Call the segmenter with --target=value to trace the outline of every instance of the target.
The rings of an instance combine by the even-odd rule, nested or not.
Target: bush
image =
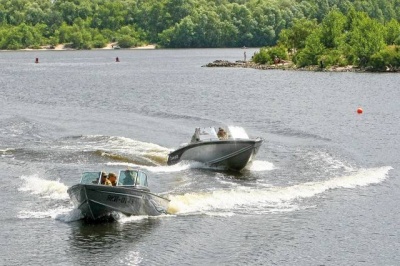
[[[285,47],[281,46],[277,46],[273,47],[267,51],[269,57],[272,63],[274,61],[275,57],[277,57],[281,59],[286,60],[288,59],[287,50]]]
[[[348,65],[348,62],[344,55],[343,55],[341,51],[337,50],[327,50],[323,55],[319,57],[319,62],[322,62],[324,68],[330,66],[344,66]]]
[[[118,45],[122,48],[129,48],[137,45],[137,41],[133,37],[126,35],[123,36],[117,39],[118,43]]]
[[[392,70],[396,70],[400,69],[400,47],[398,46],[388,46],[371,56],[368,66],[372,67],[372,70],[381,71],[385,71],[387,67]]]
[[[370,60],[370,65],[373,69],[374,70],[378,71],[382,71],[386,70],[386,65],[384,57],[382,53],[380,52],[379,52],[370,57],[372,58]]]
[[[293,62],[299,67],[303,67],[312,65],[316,65],[318,62],[318,60],[315,55],[314,55],[310,53],[305,49],[304,49],[299,52],[293,57]]]
[[[107,40],[100,34],[96,34],[98,35],[95,35],[93,39],[92,44],[94,48],[102,48],[106,46],[107,42]]]
[[[259,52],[255,52],[254,56],[253,57],[252,61],[259,64],[264,64],[268,63],[268,54],[266,48],[261,48]]]
[[[276,57],[286,60],[288,58],[286,50],[286,48],[282,46],[274,46],[276,47],[268,48],[261,48],[260,51],[255,53],[253,57],[253,62],[261,64],[270,64],[274,63],[275,56]]]

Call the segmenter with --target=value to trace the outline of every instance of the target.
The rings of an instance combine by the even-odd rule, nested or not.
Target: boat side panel
[[[143,190],[132,188],[116,187],[112,187],[101,185],[84,185],[86,196],[79,192],[80,196],[74,196],[76,193],[70,193],[70,196],[74,203],[74,205],[80,209],[85,217],[95,220],[111,213],[115,211],[123,213],[127,215],[146,215],[155,216],[166,212],[168,205],[168,200],[148,192],[147,190]]]
[[[243,169],[246,165],[255,155],[257,153],[262,141],[218,141],[216,142],[203,143],[202,145],[193,145],[185,149],[181,149],[179,159],[180,160],[192,160],[201,162],[211,166],[222,167],[226,169],[237,170]]]

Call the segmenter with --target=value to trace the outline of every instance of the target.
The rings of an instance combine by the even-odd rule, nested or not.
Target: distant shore
[[[90,50],[113,50],[120,49],[145,50],[149,50],[156,49],[156,45],[152,44],[149,44],[142,46],[127,48],[119,48],[118,43],[114,42],[116,43],[108,43],[105,47],[101,48],[93,48]],[[71,48],[64,44],[59,44],[55,46],[48,45],[46,46],[41,46],[41,48],[36,49],[30,48],[18,49],[21,51],[62,51],[79,50],[77,49]],[[3,51],[16,51],[14,50],[0,50]]]
[[[333,66],[322,68],[320,66],[316,65],[298,68],[293,62],[289,61],[284,61],[278,64],[259,64],[249,61],[238,61],[232,62],[225,60],[216,60],[213,62],[203,66],[204,67],[231,67],[246,68],[250,68],[264,70],[287,70],[306,71],[310,71],[333,72],[373,72],[367,69],[358,67],[352,65],[344,66]],[[394,70],[388,69],[385,71],[379,71],[383,73],[390,72],[399,73],[399,70]]]

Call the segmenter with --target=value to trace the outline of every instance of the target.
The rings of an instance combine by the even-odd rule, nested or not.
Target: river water
[[[399,74],[335,73],[229,68],[207,68],[201,66],[218,59],[234,61],[243,59],[243,49],[197,49],[189,50],[36,51],[0,52],[0,168],[1,172],[0,215],[0,265],[398,265],[400,258],[400,194],[399,163],[400,133]],[[80,220],[80,212],[72,207],[66,189],[79,181],[81,172],[93,170],[114,171],[127,168],[139,167],[148,173],[150,190],[170,198],[170,214],[158,217],[124,217],[112,223],[89,224]],[[165,165],[168,153],[190,139],[196,126],[242,125],[251,136],[265,138],[254,164],[239,174],[220,172],[195,163],[182,163],[172,166]],[[363,114],[356,114],[357,107],[363,107]],[[248,57],[257,50],[247,48]]]

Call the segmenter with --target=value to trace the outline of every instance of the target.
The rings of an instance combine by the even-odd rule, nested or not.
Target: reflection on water
[[[83,221],[78,221],[70,224],[71,228],[71,234],[68,240],[69,244],[68,252],[70,257],[73,258],[76,265],[98,265],[99,261],[108,262],[123,262],[128,256],[131,262],[140,262],[140,258],[137,244],[141,242],[158,225],[160,220],[148,218],[124,223],[119,222],[105,223],[87,223]],[[92,259],[94,255],[97,259]]]

